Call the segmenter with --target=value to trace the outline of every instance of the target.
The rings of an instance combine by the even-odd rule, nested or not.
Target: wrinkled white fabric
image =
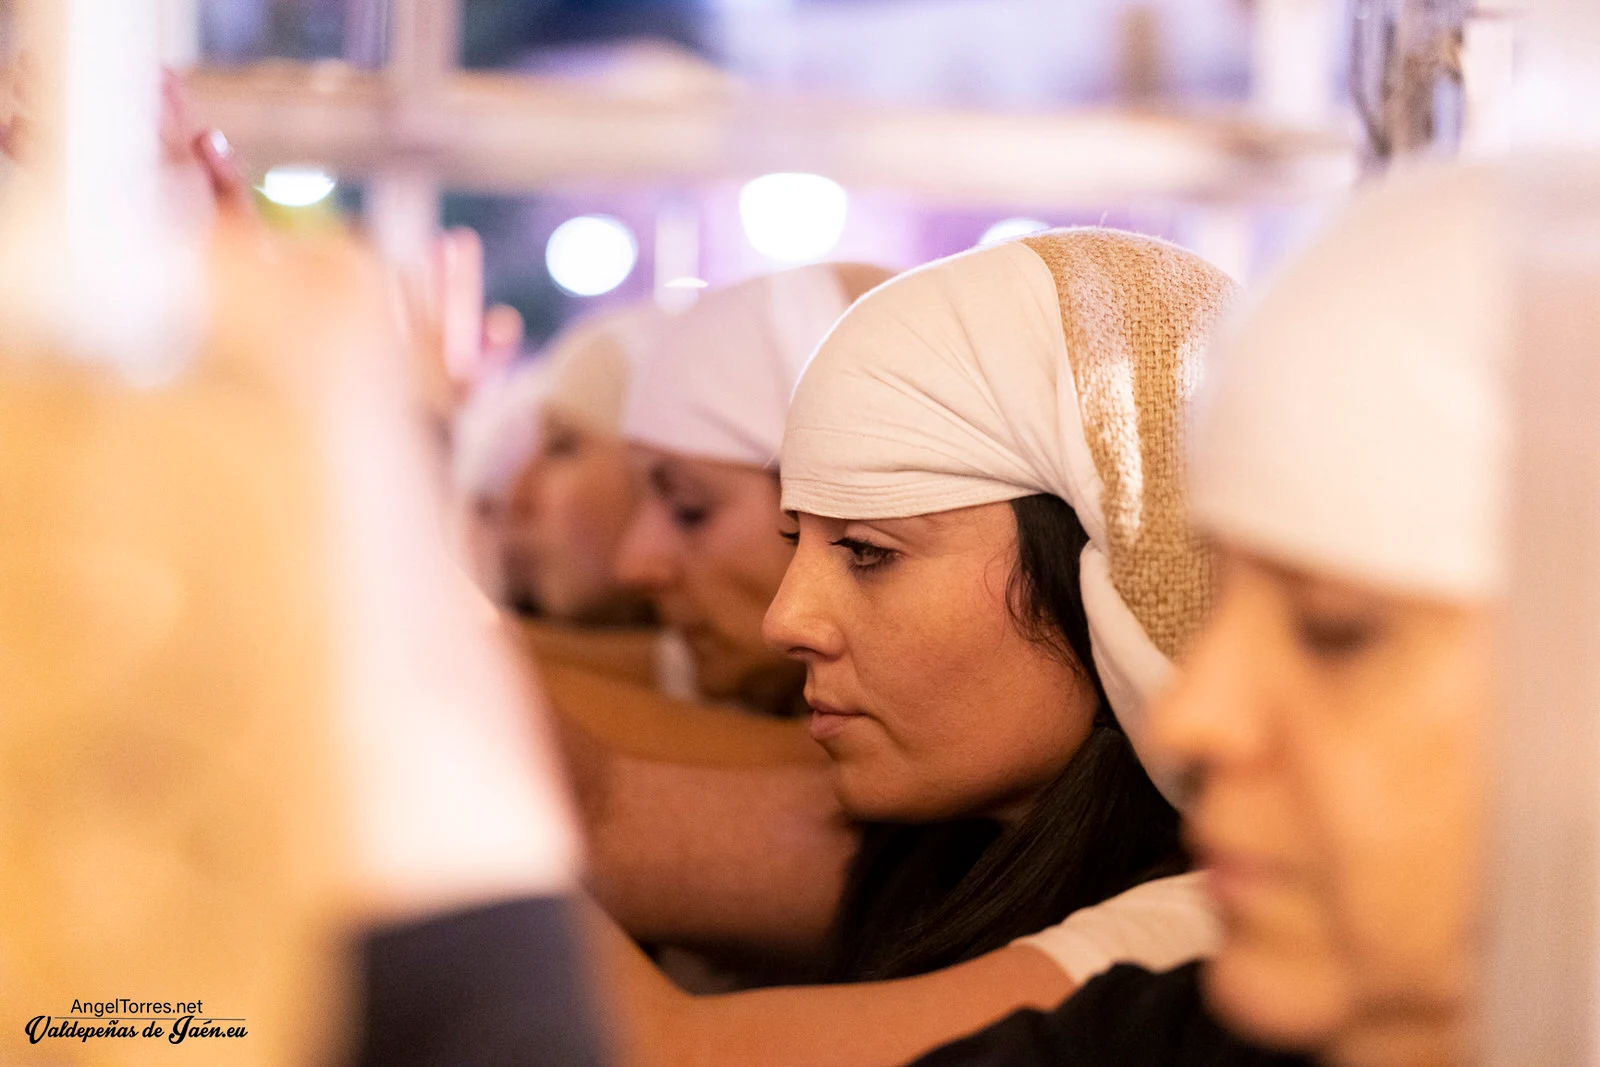
[[[541,436],[543,412],[549,408],[581,423],[590,432],[614,438],[620,436],[623,411],[632,374],[633,354],[645,348],[665,315],[647,301],[587,317],[559,332],[536,358],[521,361],[479,383],[458,414],[453,432],[452,483],[458,492],[467,496],[500,497],[537,452]]]
[[[508,491],[513,480],[534,455],[539,443],[539,416],[549,384],[548,366],[538,361],[521,361],[478,383],[454,419],[450,460],[452,489],[463,498],[500,498]]]
[[[1136,964],[1152,971],[1162,971],[1215,954],[1222,932],[1206,887],[1206,872],[1198,871],[1143,883],[1098,905],[1081,909],[1056,926],[1011,943],[1042,951],[1079,985],[1121,963]]]
[[[1500,589],[1504,563],[1500,518],[1504,498],[1505,386],[1501,378],[1511,334],[1511,285],[1493,179],[1485,170],[1450,169],[1403,175],[1361,197],[1285,270],[1220,342],[1198,410],[1191,469],[1191,497],[1197,522],[1230,541],[1279,558],[1395,589],[1459,599],[1479,599]]]
[[[582,422],[590,431],[613,437],[621,436],[624,411],[635,370],[633,364],[634,354],[646,348],[654,335],[668,323],[668,316],[648,300],[581,320],[555,337],[540,357],[547,363],[549,380],[544,404]]]
[[[782,440],[785,417],[794,382],[813,349],[849,304],[833,265],[813,265],[757,278],[725,288],[703,292],[693,307],[675,316],[667,316],[641,341],[638,374],[626,407],[624,434],[631,441],[690,457],[768,468],[775,463]]]

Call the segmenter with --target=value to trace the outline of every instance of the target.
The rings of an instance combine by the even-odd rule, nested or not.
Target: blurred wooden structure
[[[1162,199],[1231,207],[1321,198],[1344,189],[1356,173],[1354,129],[1333,123],[1332,90],[1305,72],[1325,69],[1336,23],[1329,0],[1258,0],[1254,99],[1249,106],[1185,113],[1147,108],[1105,108],[1032,114],[899,106],[756,92],[688,54],[663,46],[643,46],[622,57],[620,73],[594,80],[458,71],[460,0],[392,0],[381,19],[370,0],[351,0],[351,27],[387,28],[386,49],[364,40],[347,44],[355,63],[271,63],[243,69],[194,71],[193,86],[201,110],[256,164],[311,163],[370,180],[369,219],[393,254],[409,259],[434,225],[440,188],[509,193],[568,183],[670,182],[747,178],[782,169],[821,172],[851,187],[891,192],[928,203],[968,206],[1058,205],[1065,208]],[[387,64],[362,68],[383,50]]]

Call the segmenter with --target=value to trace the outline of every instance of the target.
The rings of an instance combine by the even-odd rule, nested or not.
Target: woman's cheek
[[[936,759],[931,761],[905,749],[877,722],[851,726],[852,737],[835,741],[827,747],[834,761],[834,781],[841,803],[852,817],[866,819],[933,821],[963,815],[962,788],[952,788],[945,769]]]

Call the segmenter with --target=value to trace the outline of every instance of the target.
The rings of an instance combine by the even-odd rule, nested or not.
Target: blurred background
[[[165,48],[170,65],[188,69],[201,117],[231,137],[276,222],[304,226],[339,214],[357,219],[396,260],[416,259],[439,224],[473,226],[485,238],[488,298],[522,311],[532,348],[577,314],[651,294],[668,307],[694,299],[695,288],[818,258],[867,260],[901,268],[1032,227],[1103,222],[1180,240],[1245,279],[1269,266],[1357,175],[1367,140],[1359,106],[1364,75],[1382,71],[1400,5],[1361,0],[567,0],[166,0]],[[1459,26],[1458,5],[1438,3],[1439,18]]]
[[[804,262],[858,260],[903,269],[995,240],[1053,226],[1100,223],[1172,239],[1250,283],[1268,272],[1367,176],[1405,157],[1493,156],[1506,146],[1516,18],[1492,0],[348,0],[153,0],[161,5],[160,47],[165,65],[181,71],[200,123],[229,137],[267,224],[295,231],[354,227],[403,275],[430,262],[441,228],[470,227],[482,237],[485,299],[521,312],[525,358],[575,319],[647,299],[671,310],[690,305],[701,290]],[[1586,333],[1537,387],[1571,402],[1572,431],[1534,457],[1554,471],[1590,454],[1597,425],[1579,402],[1600,392]],[[1592,800],[1592,765],[1574,760],[1567,779],[1545,773],[1561,724],[1529,730],[1522,777],[1551,791],[1566,780]],[[1566,916],[1540,884],[1518,897],[1548,904],[1519,910],[1519,945],[1566,944]],[[1549,529],[1564,515],[1599,515],[1589,481],[1576,490],[1551,480]],[[1585,866],[1570,862],[1564,838],[1543,857],[1572,867],[1573,896],[1589,901],[1600,846],[1586,838]],[[1581,114],[1556,93],[1523,99],[1523,120]],[[1572,534],[1568,572],[1597,580],[1591,536]],[[17,0],[0,0],[0,51],[17,52]],[[1546,675],[1550,642],[1529,640],[1528,675]],[[1573,947],[1573,969],[1592,982],[1593,936]],[[1551,717],[1593,695],[1575,684],[1571,700],[1545,700]],[[1516,974],[1530,1004],[1563,978],[1536,985]],[[1552,629],[1568,623],[1560,611],[1527,612]],[[125,220],[156,201],[126,194]],[[1552,210],[1549,233],[1565,236],[1568,221]],[[76,236],[102,237],[98,214]]]

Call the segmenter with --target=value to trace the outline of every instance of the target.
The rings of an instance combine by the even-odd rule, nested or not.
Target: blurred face
[[[633,509],[634,498],[624,442],[596,432],[553,408],[545,412],[539,451],[514,483],[507,501],[505,519],[504,576],[510,598],[531,601],[556,618],[589,621],[609,614],[625,595],[613,575],[612,561]]]
[[[793,551],[776,533],[781,519],[777,481],[771,471],[741,465],[688,458],[637,445],[630,447],[630,460],[640,501],[615,563],[618,579],[650,596],[663,622],[684,634],[694,659],[700,691],[713,699],[734,699],[768,710],[798,686],[797,668],[767,648],[761,638],[761,622]]]
[[[1258,1039],[1319,1051],[1339,1065],[1444,1062],[1457,1051],[1459,1014],[1468,987],[1482,821],[1484,740],[1491,687],[1488,612],[1398,596],[1283,568],[1243,554],[1225,552],[1215,614],[1194,646],[1175,685],[1153,708],[1155,739],[1199,773],[1199,792],[1188,814],[1193,845],[1211,873],[1226,932],[1224,947],[1207,972],[1208,993],[1228,1021]]]
[[[812,733],[834,760],[836,788],[847,811],[859,818],[924,822],[972,814],[1011,820],[1025,811],[1040,790],[1062,771],[1091,728],[1096,702],[1092,687],[1064,654],[1026,637],[1015,621],[1008,593],[1017,557],[1017,528],[1010,505],[1001,503],[897,520],[850,522],[799,514],[796,553],[766,619],[767,640],[805,664]]]

